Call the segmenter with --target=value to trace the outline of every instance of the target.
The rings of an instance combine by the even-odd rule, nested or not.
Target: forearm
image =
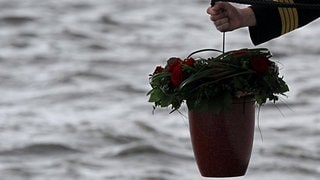
[[[251,6],[252,9],[255,15],[256,19],[256,25],[249,27],[250,33],[252,41],[255,45],[263,43],[272,39],[276,38],[293,30],[303,26],[316,19],[320,16],[320,10],[311,10],[295,8],[283,8],[271,7],[255,6]],[[295,3],[293,2],[302,3],[310,3],[311,6],[313,1],[314,4],[314,1],[302,0],[279,0],[279,2],[286,2]]]

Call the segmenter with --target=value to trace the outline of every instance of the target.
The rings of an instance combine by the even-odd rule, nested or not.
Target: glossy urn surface
[[[199,170],[202,176],[207,177],[227,177],[242,176],[246,173],[250,159],[252,150],[254,134],[255,114],[255,105],[253,99],[243,98],[235,99],[230,110],[215,114],[209,111],[200,111],[200,112],[189,110],[189,114],[190,132],[193,149]]]

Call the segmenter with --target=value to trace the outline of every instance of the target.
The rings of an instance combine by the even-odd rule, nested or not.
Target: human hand
[[[216,1],[215,6],[207,8],[207,12],[210,16],[211,21],[213,21],[215,26],[216,26],[217,30],[222,31],[220,32],[232,31],[239,28],[247,26],[254,26],[256,23],[256,21],[254,13],[251,8],[246,7],[246,8],[241,9],[235,7],[229,3],[225,2],[217,2]]]

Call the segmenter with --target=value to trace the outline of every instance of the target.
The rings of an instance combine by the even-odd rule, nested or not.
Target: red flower
[[[153,74],[157,74],[160,73],[165,69],[163,67],[159,66],[157,66]]]
[[[252,69],[258,73],[263,74],[267,72],[271,64],[271,63],[268,59],[267,57],[263,56],[255,56],[250,59],[250,65]]]
[[[171,73],[172,73],[171,75],[171,79],[170,79],[172,84],[174,87],[178,87],[184,79],[184,77],[185,79],[184,74],[182,70],[182,65],[181,63],[173,67],[173,69]]]
[[[190,66],[193,66],[195,62],[195,60],[191,57],[192,58],[188,58],[183,61],[183,64]]]
[[[171,73],[174,71],[175,67],[181,65],[182,61],[180,58],[172,57],[167,61],[167,68],[168,72],[172,72]]]
[[[182,65],[183,61],[179,58],[173,57],[167,61],[167,71],[171,73],[171,79],[170,77],[171,82],[174,87],[178,87],[184,79],[184,74],[182,70]]]

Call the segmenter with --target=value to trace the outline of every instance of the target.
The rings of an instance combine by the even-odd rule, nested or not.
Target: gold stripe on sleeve
[[[282,8],[284,12],[285,16],[286,28],[284,32],[285,33],[289,32],[291,28],[291,24],[292,24],[290,16],[290,9],[286,8]],[[288,2],[286,0],[283,2]]]
[[[296,9],[297,8],[278,8],[279,13],[280,15],[282,26],[281,31],[281,35],[291,31],[297,28],[298,26],[298,13]],[[294,1],[292,0],[273,0],[279,2],[294,3]]]
[[[296,8],[291,8],[293,15],[293,29],[292,30],[296,29],[296,27],[297,29],[299,25],[298,24],[299,19],[298,14],[298,12]],[[293,0],[289,0],[289,3],[294,3],[294,1]]]
[[[287,8],[287,9],[289,16],[290,21],[288,22],[290,22],[288,31],[286,32],[292,31],[294,28],[294,18],[293,9],[291,8]],[[289,1],[290,3],[290,0]]]
[[[282,26],[281,31],[281,35],[285,33],[287,28],[285,27],[287,27],[286,18],[284,11],[284,8],[278,8],[279,13],[280,15]],[[282,2],[282,0],[281,0],[275,0],[273,1]]]

